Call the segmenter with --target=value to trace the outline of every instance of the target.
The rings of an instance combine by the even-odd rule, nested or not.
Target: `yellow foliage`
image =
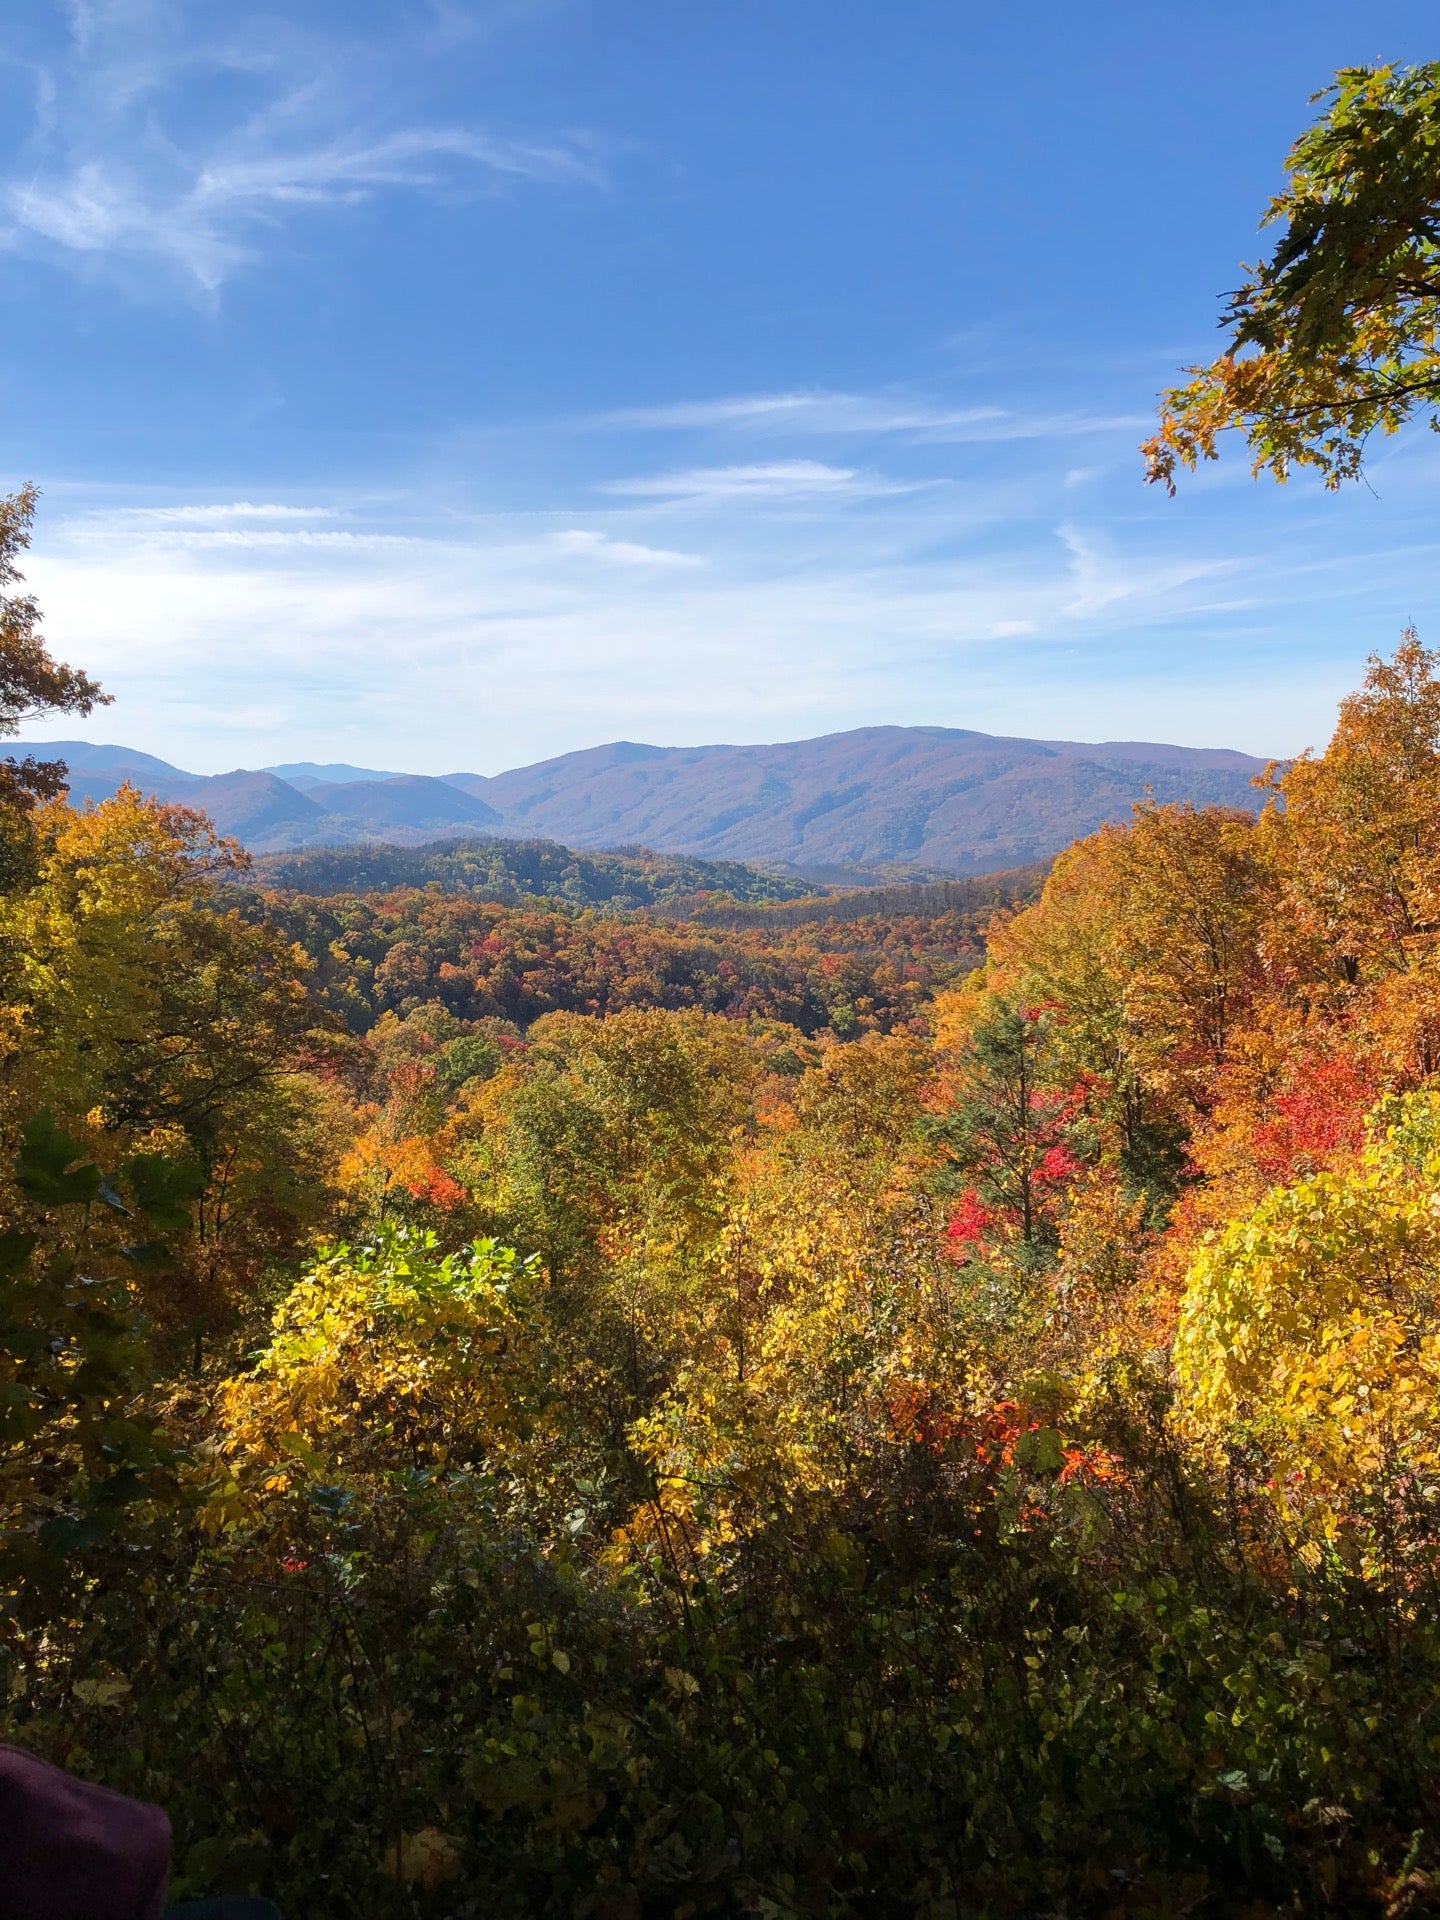
[[[1127,1193],[1111,1173],[1090,1169],[1073,1183],[1061,1223],[1059,1264],[1072,1297],[1100,1301],[1134,1284],[1151,1236],[1147,1233],[1145,1196]]]
[[[1364,1011],[1365,1025],[1396,1083],[1416,1083],[1440,1072],[1440,952],[1427,945],[1405,970],[1387,973],[1377,980],[1370,994],[1370,1004]]]
[[[928,1022],[937,1051],[946,1052],[963,1045],[985,1012],[987,976],[983,969],[978,969],[966,977],[959,987],[935,994],[926,1010]]]
[[[526,1451],[533,1469],[548,1433],[547,1328],[534,1267],[488,1241],[441,1259],[430,1235],[387,1232],[367,1247],[335,1249],[295,1286],[277,1314],[270,1344],[255,1370],[225,1382],[220,1395],[222,1451],[241,1473],[258,1469],[264,1486],[287,1486],[297,1474],[366,1473],[401,1458],[416,1466],[492,1467]]]
[[[938,1255],[939,1215],[922,1190],[927,1156],[915,1138],[920,1086],[929,1062],[927,1049],[908,1038],[889,1037],[836,1049],[797,1086],[791,1125],[771,1130],[737,1164],[733,1199],[709,1274],[709,1309],[669,1390],[631,1429],[631,1439],[655,1469],[657,1498],[631,1520],[632,1539],[664,1533],[669,1551],[706,1554],[737,1536],[745,1514],[784,1508],[842,1480],[853,1462],[858,1432],[877,1421],[897,1380],[964,1380],[970,1356],[956,1329],[953,1272]]]
[[[1323,1173],[1273,1192],[1202,1247],[1190,1270],[1174,1346],[1182,1426],[1209,1455],[1234,1446],[1256,1449],[1275,1478],[1342,1503],[1348,1491],[1374,1487],[1389,1475],[1429,1471],[1440,1461],[1440,1095],[1415,1095],[1381,1109],[1381,1126],[1355,1172]]]
[[[75,810],[56,800],[31,814],[36,854],[26,885],[0,892],[0,1128],[9,1129],[42,1108],[57,1116],[104,1169],[113,1169],[139,1148],[188,1162],[201,1176],[177,1267],[144,1275],[145,1306],[162,1321],[210,1320],[217,1308],[228,1315],[258,1268],[290,1253],[324,1205],[334,1113],[312,1081],[293,1073],[298,1048],[316,1024],[301,977],[307,962],[276,930],[219,910],[212,881],[244,865],[244,856],[197,814],[148,802],[128,786],[102,805]]]

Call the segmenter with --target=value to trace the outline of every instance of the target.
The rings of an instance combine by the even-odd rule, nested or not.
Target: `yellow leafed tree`
[[[1324,1173],[1274,1191],[1204,1245],[1191,1266],[1174,1348],[1182,1425],[1208,1456],[1236,1448],[1254,1453],[1261,1472],[1339,1511],[1358,1491],[1382,1491],[1390,1479],[1432,1471],[1440,1460],[1440,1095],[1418,1094],[1381,1106],[1372,1142],[1353,1173]]]

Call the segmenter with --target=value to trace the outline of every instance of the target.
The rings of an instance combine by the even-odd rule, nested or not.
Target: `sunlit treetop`
[[[1359,475],[1368,441],[1376,431],[1391,435],[1417,413],[1440,425],[1440,61],[1417,67],[1344,68],[1320,98],[1329,104],[1286,156],[1288,185],[1267,207],[1262,225],[1284,222],[1284,238],[1229,299],[1221,325],[1231,333],[1226,351],[1209,366],[1189,368],[1190,382],[1162,394],[1160,428],[1142,447],[1149,479],[1173,493],[1177,468],[1217,457],[1216,439],[1227,428],[1245,433],[1254,471],[1285,480],[1293,466],[1314,466],[1330,488]]]

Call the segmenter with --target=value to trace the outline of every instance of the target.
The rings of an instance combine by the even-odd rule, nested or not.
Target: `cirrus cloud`
[[[227,14],[198,39],[185,9],[159,0],[112,0],[75,9],[64,54],[31,64],[33,119],[29,134],[0,176],[1,243],[83,263],[163,263],[193,288],[209,293],[258,256],[260,236],[299,216],[356,204],[384,192],[453,192],[470,184],[493,192],[506,180],[595,186],[604,180],[598,144],[583,133],[541,138],[455,124],[397,125],[383,89],[363,71],[385,66],[378,49],[353,40],[340,45],[274,21]],[[236,100],[229,110],[197,117],[190,98],[198,82],[227,82]]]
[[[896,482],[848,467],[838,467],[810,459],[796,459],[758,463],[696,468],[605,482],[603,492],[637,498],[707,501],[801,500],[814,497],[862,499],[917,490],[917,483]]]

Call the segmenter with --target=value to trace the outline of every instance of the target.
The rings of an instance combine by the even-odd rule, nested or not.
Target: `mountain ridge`
[[[1075,742],[992,735],[960,728],[873,726],[808,739],[751,746],[717,744],[675,748],[618,740],[496,774],[398,774],[343,764],[284,763],[293,780],[274,767],[202,776],[120,745],[64,741],[13,743],[13,748],[67,760],[76,799],[101,799],[127,779],[159,798],[202,808],[256,853],[378,842],[404,846],[477,834],[548,839],[588,852],[625,846],[775,867],[803,874],[911,870],[964,876],[1042,861],[1107,820],[1123,819],[1142,798],[1259,808],[1254,782],[1267,763],[1236,750],[1139,741]]]

